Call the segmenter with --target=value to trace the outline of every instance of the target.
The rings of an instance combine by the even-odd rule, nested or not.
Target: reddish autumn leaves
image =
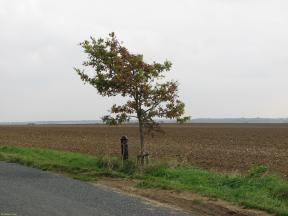
[[[143,55],[130,53],[118,40],[113,32],[107,39],[96,39],[92,37],[88,40],[86,40],[80,44],[88,56],[88,60],[82,63],[85,67],[89,67],[95,70],[95,74],[91,77],[83,70],[74,68],[83,81],[90,84],[95,87],[100,95],[109,97],[120,95],[127,98],[127,103],[120,105],[113,105],[111,109],[111,114],[103,117],[102,120],[108,124],[120,124],[128,121],[132,118],[136,118],[139,123],[140,140],[141,146],[140,153],[143,154],[144,150],[144,132],[152,132],[160,128],[154,118],[158,118],[179,119],[184,112],[184,103],[179,100],[178,93],[178,83],[174,81],[164,81],[164,72],[168,72],[171,69],[172,63],[166,60],[163,64],[154,62],[151,64],[144,62]]]

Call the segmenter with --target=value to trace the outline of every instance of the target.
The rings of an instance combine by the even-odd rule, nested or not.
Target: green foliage
[[[281,185],[277,184],[279,185],[275,185],[275,187],[271,188],[271,191],[274,196],[278,199],[285,200],[287,201],[288,199],[288,184],[279,184]]]
[[[252,167],[249,171],[249,177],[260,177],[264,175],[267,171],[268,170],[267,166],[263,165],[259,165],[259,166]]]
[[[147,167],[144,169],[144,173],[149,176],[160,177],[166,176],[167,172],[166,174],[167,167],[168,168],[167,164],[161,164],[159,165],[151,165]]]
[[[177,82],[171,81],[164,82],[161,80],[165,77],[163,73],[171,70],[172,62],[166,61],[162,64],[154,62],[151,64],[144,62],[143,55],[137,54],[131,54],[117,39],[114,33],[111,33],[106,40],[101,38],[97,40],[92,37],[88,40],[86,40],[80,44],[88,56],[88,60],[83,63],[83,66],[92,68],[95,72],[94,76],[90,76],[83,70],[75,68],[76,72],[85,83],[89,83],[97,89],[99,94],[103,96],[114,96],[119,95],[130,98],[124,105],[113,105],[111,109],[111,113],[116,115],[105,116],[101,119],[109,125],[119,124],[130,120],[131,117],[136,117],[145,126],[157,126],[153,120],[154,117],[167,118],[179,118],[184,112],[184,103],[178,99],[178,86]]]
[[[138,187],[147,188],[156,188],[192,191],[213,198],[218,198],[235,203],[238,203],[249,208],[254,208],[267,211],[276,215],[288,215],[288,182],[280,177],[268,175],[261,175],[265,172],[262,166],[262,172],[254,172],[258,175],[252,175],[253,177],[249,174],[246,176],[234,175],[225,175],[191,167],[181,168],[182,167],[175,168],[171,168],[160,165],[159,167],[155,166],[146,170],[145,175],[146,176],[138,185]]]
[[[119,95],[128,99],[124,105],[113,105],[109,115],[104,116],[102,119],[106,124],[113,125],[120,124],[128,121],[132,118],[138,119],[139,123],[139,128],[141,147],[141,155],[144,151],[144,129],[148,133],[155,131],[161,131],[158,123],[153,119],[158,118],[168,118],[170,119],[179,118],[183,115],[185,106],[183,102],[179,100],[178,91],[178,83],[174,81],[165,81],[164,72],[170,71],[172,63],[168,61],[161,63],[154,62],[150,64],[145,62],[142,54],[132,54],[119,42],[114,33],[111,33],[107,39],[96,39],[92,37],[90,39],[80,43],[84,51],[88,56],[88,60],[83,62],[84,67],[92,68],[95,72],[93,76],[88,75],[84,70],[74,68],[77,73],[83,81],[95,87],[100,95],[109,97]],[[181,121],[189,120],[185,116]]]
[[[179,118],[181,117],[177,118],[177,122],[178,124],[182,124],[186,123],[191,120],[191,117],[189,116],[185,116],[181,118]]]
[[[138,168],[135,162],[133,161],[127,160],[125,161],[124,161],[123,165],[119,171],[129,175],[131,175],[135,174],[138,170]]]
[[[103,116],[102,119],[103,122],[109,125],[117,125],[121,124],[125,122],[129,122],[130,120],[130,118],[126,115],[128,114],[122,113],[118,115],[114,118],[109,115]]]
[[[19,163],[47,170],[57,171],[67,174],[76,179],[87,181],[94,181],[100,176],[116,177],[121,178],[132,178],[140,180],[138,187],[147,188],[155,187],[157,188],[190,191],[204,195],[213,198],[218,198],[245,206],[251,208],[255,208],[269,212],[281,216],[288,215],[288,181],[278,176],[267,174],[267,167],[263,165],[252,168],[246,176],[236,175],[229,175],[208,171],[201,169],[187,166],[183,167],[179,166],[173,168],[167,163],[153,164],[139,170],[134,161],[128,161],[123,164],[121,158],[111,157],[96,157],[80,154],[31,148],[7,147],[0,147],[0,148],[0,160],[2,160]]]

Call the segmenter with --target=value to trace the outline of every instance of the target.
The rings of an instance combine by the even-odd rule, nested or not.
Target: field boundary
[[[205,169],[229,173],[236,173],[246,174],[251,167],[258,164],[264,164],[268,166],[269,170],[288,178],[288,163],[287,165],[288,151],[287,147],[288,139],[288,124],[197,124],[166,124],[160,125],[165,133],[157,133],[154,137],[146,136],[145,151],[150,152],[150,161],[156,161],[163,160],[167,158]],[[10,145],[26,147],[45,148],[100,156],[103,155],[120,156],[120,139],[123,135],[127,135],[129,139],[129,156],[136,157],[139,152],[139,131],[137,126],[133,124],[129,125],[125,125],[116,126],[100,125],[36,125],[0,126],[0,145]]]
[[[167,164],[154,164],[149,166],[144,169],[139,169],[132,161],[128,161],[123,167],[121,162],[118,158],[96,157],[82,154],[65,152],[43,149],[6,146],[0,146],[0,160],[18,163],[42,169],[61,173],[80,180],[94,182],[104,177],[115,178],[126,180],[136,180],[137,184],[132,187],[141,190],[156,190],[186,192],[195,193],[213,200],[225,200],[231,203],[250,208],[262,210],[277,215],[288,215],[288,181],[280,177],[268,174],[266,166],[253,167],[247,176],[233,175],[227,175],[188,166],[171,167]]]

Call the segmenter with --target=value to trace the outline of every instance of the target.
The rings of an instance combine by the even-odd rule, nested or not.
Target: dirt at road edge
[[[190,192],[182,192],[170,190],[152,189],[145,189],[137,188],[136,186],[138,182],[134,180],[113,179],[109,178],[101,178],[94,184],[111,188],[116,191],[122,193],[144,197],[147,202],[160,206],[174,208],[174,209],[188,212],[198,216],[239,216],[269,216],[270,214],[260,211],[256,210],[246,209],[242,207],[236,206],[224,201],[210,199]]]

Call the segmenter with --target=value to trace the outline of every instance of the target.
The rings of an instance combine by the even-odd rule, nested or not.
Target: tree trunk
[[[139,122],[139,127],[140,143],[140,160],[142,167],[144,164],[144,130],[143,123],[140,119]]]

